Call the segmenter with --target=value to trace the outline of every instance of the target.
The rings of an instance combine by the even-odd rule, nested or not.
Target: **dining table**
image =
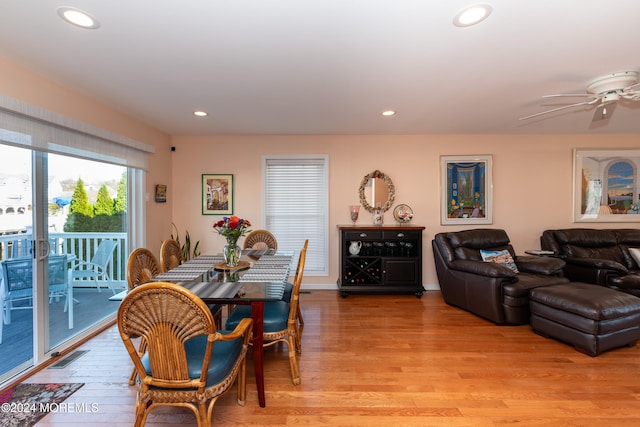
[[[282,300],[285,286],[291,272],[295,251],[253,250],[244,250],[239,265],[235,267],[226,267],[222,254],[202,255],[187,261],[173,269],[155,276],[152,281],[165,281],[179,284],[190,290],[208,304],[250,305],[253,323],[252,338],[254,369],[259,403],[260,407],[265,407],[263,342],[264,324],[264,308],[266,302]]]

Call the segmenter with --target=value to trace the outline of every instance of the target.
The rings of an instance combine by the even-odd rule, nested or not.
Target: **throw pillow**
[[[506,250],[492,251],[484,250],[480,250],[483,261],[487,262],[491,262],[500,264],[512,270],[517,273],[519,272],[514,260],[509,251],[505,249]]]
[[[629,248],[629,251],[631,255],[635,261],[638,266],[640,266],[640,248]]]

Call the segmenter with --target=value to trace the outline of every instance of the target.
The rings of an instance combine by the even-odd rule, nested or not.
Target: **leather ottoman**
[[[640,338],[640,298],[599,285],[574,282],[549,286],[532,289],[529,296],[531,317],[530,323],[533,331],[543,336],[554,338],[574,346],[577,350],[594,357],[606,351],[623,346],[633,346]]]

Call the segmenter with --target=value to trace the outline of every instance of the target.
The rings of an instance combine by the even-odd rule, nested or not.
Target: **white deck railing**
[[[76,232],[68,233],[62,233],[49,233],[50,250],[52,254],[66,254],[75,256],[77,260],[90,261],[98,246],[102,240],[109,239],[116,240],[118,243],[114,252],[113,259],[108,268],[108,274],[115,287],[126,287],[126,266],[128,255],[127,233]],[[26,256],[30,256],[32,249],[32,235],[28,233],[0,235],[0,260]],[[93,286],[92,280],[85,283],[76,283],[75,286],[81,285]]]

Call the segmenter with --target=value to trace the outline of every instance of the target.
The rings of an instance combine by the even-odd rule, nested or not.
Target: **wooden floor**
[[[265,363],[267,408],[258,407],[252,368],[249,373],[248,395],[245,408],[235,404],[235,388],[215,404],[213,425],[218,427],[243,426],[364,426],[368,427],[437,426],[636,426],[640,425],[640,347],[626,347],[592,358],[576,351],[572,347],[534,334],[528,326],[500,327],[444,303],[439,292],[427,292],[420,300],[411,295],[389,296],[350,296],[344,300],[334,291],[315,291],[301,295],[305,326],[300,364],[302,385],[291,385],[287,356],[283,348],[267,349]],[[87,383],[66,402],[85,405],[96,411],[49,414],[38,426],[125,426],[133,423],[135,388],[127,385],[131,365],[114,326],[81,348],[91,350],[62,370],[46,369],[29,378],[28,382],[64,381]],[[196,426],[193,414],[182,409],[160,408],[150,416],[148,426]]]

